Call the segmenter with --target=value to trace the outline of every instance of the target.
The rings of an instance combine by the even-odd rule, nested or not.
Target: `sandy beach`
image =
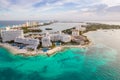
[[[27,50],[23,49],[21,50],[14,46],[14,47],[7,43],[0,43],[0,46],[6,48],[7,49],[14,54],[22,53],[26,53]]]

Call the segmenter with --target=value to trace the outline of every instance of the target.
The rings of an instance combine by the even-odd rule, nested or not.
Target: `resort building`
[[[1,30],[1,34],[2,42],[12,41],[13,39],[13,42],[16,38],[17,37],[23,37],[23,30],[15,30],[9,29],[7,26],[6,30]]]
[[[59,32],[55,34],[51,34],[51,36],[50,36],[52,41],[59,41],[66,42],[70,42],[71,40],[71,36],[66,34],[64,34],[60,32]]]
[[[80,44],[84,44],[84,41],[86,38],[80,35],[82,31],[85,31],[87,29],[85,27],[77,26],[78,27],[74,27],[76,28],[72,30],[72,41],[73,41]]]
[[[85,27],[81,27],[81,25],[76,27],[74,27],[76,28],[72,30],[72,36],[79,36],[81,34],[79,33],[86,30],[86,28]]]
[[[33,21],[30,21],[26,22],[26,24],[27,27],[33,26],[35,26],[39,25],[39,22],[34,22],[36,21],[31,22]]]
[[[42,47],[47,47],[52,46],[52,43],[50,37],[48,33],[45,33],[47,34],[43,37],[42,37],[41,41],[42,43]]]
[[[21,37],[17,37],[15,40],[16,43],[20,43],[28,45],[27,48],[32,48],[32,49],[36,50],[38,45],[39,45],[39,39],[34,39]]]
[[[40,24],[39,22],[39,25],[43,25],[45,24],[41,22]]]
[[[26,22],[26,26],[28,27],[32,25],[31,24],[28,20],[28,22]]]
[[[72,36],[79,36],[79,30],[73,29],[72,32]]]
[[[32,22],[32,25],[35,26],[39,25],[39,22],[34,22],[36,21]]]
[[[61,41],[64,42],[70,42],[71,40],[71,36],[66,34],[63,34],[61,38]]]
[[[83,27],[81,26],[82,25],[78,26],[74,29],[81,31],[85,31],[86,29],[87,28]]]
[[[50,39],[51,37],[51,41],[61,41],[62,36],[61,35],[61,31],[60,31],[57,33],[51,34]]]
[[[39,44],[39,40],[37,39],[27,38],[21,37],[17,37],[15,40],[15,42],[20,43],[31,45],[38,45]]]

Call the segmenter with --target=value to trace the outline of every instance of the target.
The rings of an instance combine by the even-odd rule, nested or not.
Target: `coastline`
[[[92,44],[94,44],[92,42],[94,41],[90,40],[90,39],[86,34],[86,33],[99,30],[107,30],[105,29],[110,30],[111,28],[115,29],[119,29],[120,27],[120,26],[117,26],[113,28],[113,25],[98,24],[95,24],[91,23],[88,28],[87,26],[86,29],[83,33],[80,34],[84,37],[85,37],[85,40],[82,40],[85,42],[82,44],[77,45],[79,44],[76,45],[72,44],[67,45],[66,43],[66,45],[62,45],[54,47],[54,48],[49,50],[46,52],[42,51],[42,49],[41,49],[34,51],[28,51],[28,50],[24,48],[25,49],[19,49],[18,47],[10,45],[11,44],[5,43],[0,43],[0,46],[5,48],[11,52],[12,54],[17,55],[29,56],[44,55],[48,55],[49,56],[54,54],[65,49],[66,48],[86,48]],[[71,31],[71,29],[70,29],[66,30],[64,30],[68,32],[69,35],[69,31]],[[96,27],[97,26],[99,27]],[[83,35],[84,34],[86,35]]]
[[[64,51],[66,48],[86,48],[90,46],[92,44],[90,40],[89,39],[89,43],[84,45],[70,45],[58,46],[52,49],[47,51],[48,52],[43,52],[42,50],[32,51],[28,51],[25,49],[20,49],[14,46],[9,45],[11,44],[4,43],[0,43],[0,47],[6,48],[8,50],[14,55],[18,55],[29,56],[44,55],[50,56],[57,53],[58,52]]]

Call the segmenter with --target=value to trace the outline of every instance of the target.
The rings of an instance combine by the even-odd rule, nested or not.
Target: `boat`
[[[45,28],[45,30],[52,30],[52,28]]]

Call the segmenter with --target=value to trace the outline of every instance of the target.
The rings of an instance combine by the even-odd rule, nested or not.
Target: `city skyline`
[[[68,20],[77,21],[94,20],[120,20],[120,1],[118,0],[1,0],[0,3],[0,20]]]

